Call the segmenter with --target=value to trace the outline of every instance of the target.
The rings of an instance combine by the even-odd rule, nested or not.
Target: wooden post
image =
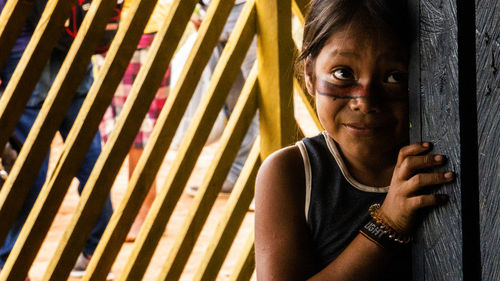
[[[499,79],[497,74],[499,49],[499,35],[498,2],[493,0],[473,1],[439,1],[411,0],[409,13],[414,16],[418,35],[412,50],[412,60],[410,64],[410,101],[411,141],[431,141],[434,145],[433,152],[447,155],[448,163],[443,169],[455,171],[456,182],[438,188],[435,192],[448,194],[450,199],[447,205],[425,214],[423,223],[417,234],[414,245],[413,280],[467,280],[476,281],[497,280],[500,272],[499,261],[500,220],[498,212],[499,156],[500,152],[499,133],[500,100],[498,96]]]
[[[410,66],[410,136],[411,142],[426,141],[432,142],[434,147],[433,153],[440,153],[446,155],[448,162],[445,168],[454,171],[458,176],[458,180],[438,189],[438,192],[448,194],[450,199],[448,204],[425,214],[425,219],[417,233],[414,241],[413,272],[413,280],[463,280],[463,259],[462,212],[460,186],[460,131],[457,125],[460,121],[459,112],[458,82],[457,37],[456,15],[453,11],[457,9],[453,2],[447,2],[440,6],[436,1],[412,0],[410,13],[419,25],[419,35],[412,54],[412,60]]]
[[[478,140],[479,148],[478,155],[479,177],[479,213],[481,253],[482,281],[500,280],[500,212],[499,208],[500,164],[500,77],[498,73],[500,66],[500,2],[491,0],[476,0],[476,46],[477,84]]]
[[[292,81],[293,75],[293,52],[294,48],[291,35],[291,1],[267,0],[256,0],[258,31],[258,58],[259,76],[258,76],[260,91],[259,101],[260,115],[261,155],[265,157],[276,150],[292,143],[295,129],[295,121],[293,115],[293,99],[292,95],[293,85]]]

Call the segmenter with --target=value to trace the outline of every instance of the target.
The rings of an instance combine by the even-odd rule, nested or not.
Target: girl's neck
[[[350,155],[343,152],[341,148],[339,150],[351,175],[358,181],[363,184],[376,187],[382,187],[389,186],[391,181],[397,157],[397,153],[392,155],[396,155],[395,159],[388,159],[386,153],[380,155],[378,154],[365,155],[361,156]]]

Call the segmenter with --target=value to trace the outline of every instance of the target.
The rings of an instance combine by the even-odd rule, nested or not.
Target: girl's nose
[[[362,96],[364,97],[359,97],[351,99],[349,103],[350,109],[354,111],[359,111],[366,114],[369,113],[375,113],[379,111],[380,109],[376,98],[375,97],[367,96]]]
[[[380,87],[374,83],[366,83],[366,85],[363,85],[360,90],[360,94],[355,98],[351,99],[349,106],[350,105],[351,110],[356,111],[360,111],[364,113],[373,113],[379,111],[379,101],[381,93]]]

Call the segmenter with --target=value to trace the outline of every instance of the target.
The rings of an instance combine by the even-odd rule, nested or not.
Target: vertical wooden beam
[[[291,33],[291,1],[267,0],[256,0],[258,31],[258,56],[260,97],[259,101],[260,115],[261,155],[265,157],[276,150],[292,143],[294,133],[296,129],[293,112],[293,86],[292,82],[294,57],[293,52],[294,48]]]
[[[426,141],[432,142],[434,146],[432,153],[440,153],[446,155],[448,162],[444,169],[455,171],[457,175],[461,174],[461,158],[459,122],[458,56],[456,6],[455,1],[443,1],[409,0],[410,11],[419,32],[417,40],[414,45],[410,67],[410,119],[411,125],[410,136],[411,142]],[[436,192],[448,194],[450,199],[448,204],[424,214],[425,219],[416,234],[414,245],[413,270],[413,279],[418,281],[422,280],[463,280],[463,263],[462,208],[461,204],[462,196],[460,191],[461,181],[459,176],[456,182],[438,188]]]
[[[483,123],[491,117],[489,110],[498,116],[498,102],[496,111],[488,102],[488,108],[480,108],[476,96],[476,75],[476,14],[474,1],[410,1],[411,14],[419,14],[415,21],[418,27],[418,39],[412,51],[413,56],[410,67],[410,99],[411,137],[412,141],[430,141],[434,143],[434,153],[441,153],[448,157],[448,165],[442,169],[455,171],[457,178],[455,183],[439,188],[436,192],[449,194],[451,200],[446,206],[430,212],[424,221],[414,245],[414,280],[481,280],[481,251],[479,212],[479,178],[487,178],[488,183],[494,183],[491,176],[497,173],[490,170],[483,174],[483,166],[478,166],[478,157],[493,166],[498,159],[490,156],[479,157],[478,132],[489,131],[495,127]],[[498,140],[492,144],[482,133],[479,138],[482,145],[494,145],[483,149],[489,153],[498,153]],[[490,223],[488,234],[495,233],[495,225]],[[492,203],[489,210],[498,210],[498,204]],[[489,184],[485,184],[482,190],[491,192]],[[488,98],[481,100],[481,95],[479,102],[485,102]],[[492,74],[490,69],[486,75]],[[478,65],[479,70],[484,68]],[[498,33],[498,23],[496,27]],[[496,229],[498,233],[498,223]]]
[[[487,281],[500,280],[500,202],[499,198],[500,173],[500,77],[498,73],[500,66],[500,2],[492,0],[476,0],[476,45],[477,53],[476,57],[477,73],[476,79],[477,83],[477,90],[478,134],[479,149],[478,153],[479,179],[480,232],[481,250],[482,280]]]

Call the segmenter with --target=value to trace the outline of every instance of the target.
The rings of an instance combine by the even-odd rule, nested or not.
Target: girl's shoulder
[[[276,185],[277,184],[286,186],[289,189],[295,188],[299,193],[303,194],[306,183],[307,171],[306,167],[310,169],[309,149],[312,149],[312,154],[318,154],[316,150],[320,149],[320,154],[327,154],[328,150],[324,134],[323,132],[313,137],[305,138],[293,145],[278,150],[267,157],[259,170],[258,179],[264,179],[264,186]]]
[[[265,169],[283,169],[289,173],[292,171],[297,172],[302,172],[303,175],[304,167],[304,157],[306,157],[307,151],[312,148],[319,147],[327,148],[327,144],[325,140],[325,133],[321,132],[317,136],[305,138],[295,144],[278,150],[273,153],[267,157],[262,165]]]
[[[262,164],[260,169],[259,174],[264,173],[268,176],[279,179],[285,179],[289,178],[293,180],[294,179],[300,178],[301,171],[303,175],[304,167],[300,150],[298,145],[293,145],[281,149],[275,152],[268,156]]]
[[[257,175],[255,189],[256,201],[257,205],[260,197],[264,201],[271,201],[275,208],[276,201],[288,206],[281,206],[285,208],[292,206],[297,207],[304,204],[305,188],[305,179],[304,166],[300,150],[297,145],[287,147],[283,148],[271,154],[262,164]]]

